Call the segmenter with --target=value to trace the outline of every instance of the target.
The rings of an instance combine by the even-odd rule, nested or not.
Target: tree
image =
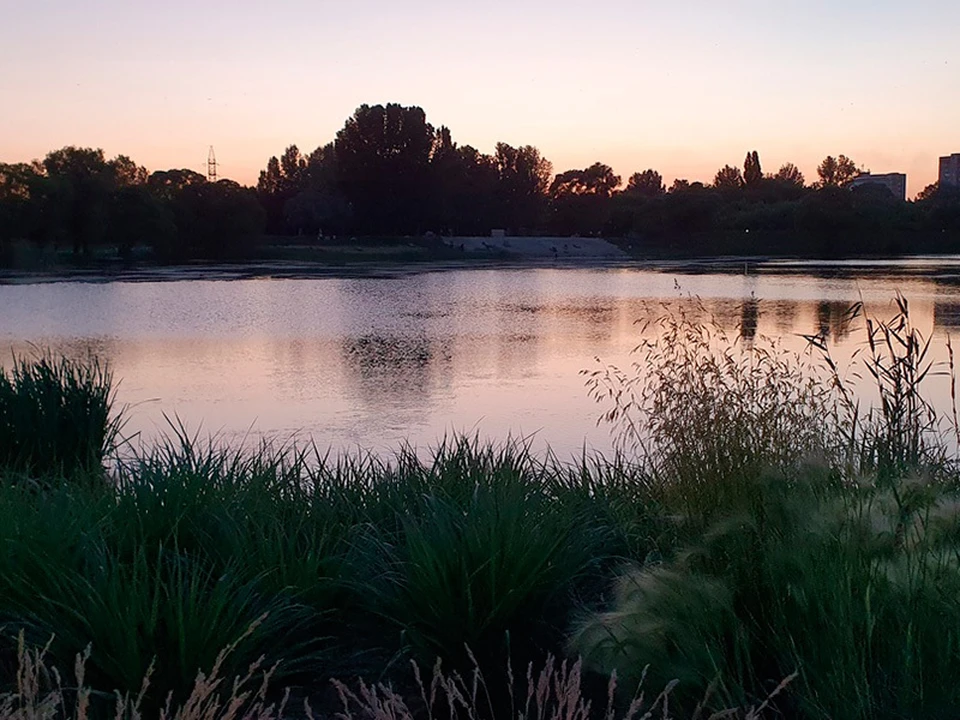
[[[58,150],[52,151],[47,154],[42,162],[42,167],[48,176],[88,177],[97,175],[107,170],[107,163],[102,149],[80,148],[73,146],[67,146]]]
[[[939,182],[935,182],[929,185],[928,185],[915,197],[918,202],[928,201],[936,199],[940,190],[940,186]]]
[[[550,194],[552,201],[552,211],[551,224],[553,231],[563,234],[597,234],[601,232],[610,214],[610,199],[621,180],[607,164],[595,163],[589,167],[581,170],[570,170],[557,175],[550,187]]]
[[[306,186],[308,165],[307,158],[303,156],[296,145],[290,145],[284,152],[280,159],[281,180],[284,192],[290,192],[302,190]]]
[[[147,185],[152,194],[164,201],[171,201],[182,192],[185,188],[204,184],[208,181],[204,175],[189,169],[172,169],[170,170],[152,172],[147,181]]]
[[[338,190],[338,177],[335,148],[332,142],[315,149],[307,158],[307,166],[306,170],[307,180],[307,186],[311,189],[332,194]]]
[[[266,217],[254,191],[229,180],[221,180],[215,183],[208,182],[186,185],[171,203],[177,228],[176,245],[164,249],[163,260],[181,260],[195,257],[218,260],[245,257],[251,253],[264,230]]]
[[[630,176],[625,192],[642,197],[652,198],[664,195],[666,192],[662,177],[658,172],[652,169],[648,169],[641,172],[635,173]]]
[[[33,166],[25,163],[13,164],[0,164],[0,241],[18,238],[27,238],[32,232],[37,216],[38,205],[37,190],[44,179]]]
[[[676,178],[672,184],[668,192],[671,194],[680,193],[690,189],[691,185],[688,179]]]
[[[471,146],[456,147],[456,155],[448,158],[443,167],[439,168],[437,178],[440,189],[438,196],[439,227],[467,234],[487,234],[493,227],[508,227],[501,201],[500,173],[495,157],[480,152]]]
[[[267,226],[271,232],[280,232],[291,229],[285,226],[284,217],[284,209],[287,202],[293,197],[307,189],[309,177],[309,165],[308,158],[303,156],[296,145],[289,145],[279,159],[275,155],[268,160],[267,168],[260,173],[257,185],[257,195],[267,214]]]
[[[137,165],[134,161],[127,156],[123,155],[119,155],[108,163],[108,167],[115,185],[120,188],[145,185],[148,179],[148,172],[145,167]]]
[[[175,242],[177,230],[172,212],[166,207],[162,199],[151,192],[146,184],[131,184],[120,188],[111,196],[107,227],[107,242],[116,247],[120,257],[125,258],[130,256],[134,247],[138,245],[147,246],[154,249],[171,246]]]
[[[48,153],[42,163],[43,170],[52,181],[48,187],[47,199],[60,206],[66,222],[65,235],[72,242],[74,253],[88,254],[92,246],[102,242],[106,234],[107,207],[115,182],[112,168],[108,165],[102,149],[81,148],[68,146]]]
[[[621,177],[615,174],[610,166],[600,163],[596,163],[584,170],[570,170],[557,175],[550,187],[550,194],[554,199],[571,195],[594,195],[609,198],[621,182]]]
[[[803,173],[792,163],[788,162],[780,167],[778,171],[773,177],[773,179],[787,185],[791,185],[802,188],[805,184],[805,179]]]
[[[536,227],[540,223],[546,200],[552,173],[552,164],[542,157],[538,149],[529,145],[516,148],[502,142],[497,144],[494,161],[498,176],[496,195],[499,218],[502,226],[516,229]]]
[[[828,155],[820,164],[817,169],[819,179],[818,188],[833,187],[847,187],[853,179],[862,174],[862,171],[857,168],[855,163],[844,155],[840,155],[836,158]]]
[[[283,210],[286,227],[299,233],[305,233],[314,236],[321,232],[343,233],[351,220],[351,208],[343,196],[335,192],[329,192],[308,188],[286,201]]]
[[[763,175],[758,152],[754,151],[748,152],[745,158],[743,174],[743,183],[749,186],[753,186],[759,184],[763,179]]]
[[[723,190],[737,190],[743,187],[744,183],[743,176],[739,168],[726,165],[717,172],[714,181],[714,187]]]
[[[431,162],[434,184],[431,216],[435,229],[455,234],[487,234],[498,222],[503,227],[504,220],[495,214],[499,174],[494,157],[481,153],[471,146],[458,146],[453,140],[448,128],[442,127],[437,130]]]
[[[341,190],[354,208],[357,225],[368,232],[416,232],[423,229],[429,208],[432,185],[431,162],[436,135],[422,108],[389,104],[372,106],[361,105],[337,134],[335,149]]]

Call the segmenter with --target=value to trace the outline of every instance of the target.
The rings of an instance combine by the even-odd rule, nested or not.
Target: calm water
[[[843,322],[845,308],[862,296],[871,312],[888,316],[897,290],[910,300],[913,319],[925,333],[934,333],[937,346],[960,326],[960,260],[917,260],[899,264],[818,266],[780,263],[730,274],[614,269],[494,269],[430,272],[393,278],[81,283],[0,285],[0,343],[5,364],[11,350],[23,352],[32,344],[77,354],[93,351],[110,362],[120,382],[118,401],[130,406],[127,432],[148,440],[166,429],[165,415],[179,417],[189,429],[249,444],[262,438],[312,437],[321,447],[389,451],[404,439],[424,448],[450,430],[478,431],[484,438],[534,434],[538,446],[548,443],[566,458],[586,446],[604,451],[612,447],[608,429],[595,424],[600,408],[588,398],[579,371],[595,367],[595,358],[624,365],[640,336],[635,322],[662,314],[664,305],[692,304],[688,295],[699,296],[712,314],[733,333],[749,338],[755,333],[785,337],[797,349],[804,345],[798,334],[827,330],[839,356],[849,355],[863,340],[859,332]]]

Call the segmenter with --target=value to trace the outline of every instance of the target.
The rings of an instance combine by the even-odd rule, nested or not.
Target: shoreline
[[[503,258],[474,257],[457,260],[391,261],[380,260],[333,265],[321,262],[272,260],[174,265],[144,265],[121,267],[99,264],[83,267],[58,267],[45,270],[0,269],[0,286],[77,282],[82,283],[216,281],[256,279],[389,278],[437,272],[465,270],[590,269],[625,269],[687,273],[787,274],[811,269],[832,270],[837,274],[857,273],[872,274],[894,269],[911,274],[923,274],[955,267],[960,274],[960,255],[909,255],[884,257],[874,256],[827,259],[775,256],[708,256],[696,258],[626,258],[588,257],[552,258],[533,256]]]

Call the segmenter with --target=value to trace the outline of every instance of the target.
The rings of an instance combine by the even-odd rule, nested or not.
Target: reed
[[[98,478],[102,476],[104,460],[115,448],[123,422],[123,412],[115,412],[112,373],[94,357],[78,360],[38,351],[33,358],[14,355],[9,371],[0,366],[0,469],[36,479],[60,476]]]
[[[752,702],[792,671],[800,673],[791,693],[780,700],[777,710],[793,718],[950,717],[960,705],[960,695],[951,679],[960,670],[958,513],[956,426],[930,402],[929,379],[940,372],[954,377],[953,365],[939,366],[931,360],[930,342],[911,324],[907,302],[899,297],[890,320],[865,317],[860,304],[850,309],[851,320],[863,317],[863,343],[852,368],[841,368],[831,356],[824,337],[808,337],[813,355],[778,354],[772,341],[739,342],[696,313],[665,314],[653,339],[640,345],[633,370],[600,369],[587,378],[593,396],[609,406],[604,416],[652,479],[652,497],[677,517],[681,544],[669,558],[635,564],[620,574],[606,609],[587,613],[571,635],[570,651],[584,654],[590,667],[636,679],[650,666],[654,681],[676,678],[688,704],[713,683],[718,707]],[[875,403],[856,400],[867,395],[871,383]]]

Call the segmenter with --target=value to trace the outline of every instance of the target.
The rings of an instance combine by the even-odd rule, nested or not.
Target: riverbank
[[[583,659],[584,679],[575,696],[603,705],[608,679],[616,670],[624,708],[641,678],[651,697],[672,681],[671,710],[690,713],[707,692],[707,710],[756,706],[786,679],[790,684],[772,700],[776,713],[789,718],[951,717],[960,707],[960,691],[952,681],[960,671],[960,459],[943,436],[950,424],[932,424],[924,392],[925,353],[903,303],[897,317],[874,319],[861,376],[875,372],[886,411],[876,414],[846,401],[847,380],[831,375],[831,363],[772,353],[765,343],[719,345],[715,330],[680,316],[663,318],[664,332],[636,358],[649,373],[640,384],[614,372],[588,375],[590,393],[604,402],[605,418],[620,437],[621,455],[565,463],[518,445],[452,438],[425,457],[404,448],[385,460],[358,453],[331,458],[307,448],[269,448],[248,452],[208,445],[183,432],[101,470],[119,440],[108,374],[80,364],[28,361],[0,384],[0,614],[7,629],[0,646],[0,679],[13,682],[9,668],[19,630],[29,646],[51,642],[46,662],[66,669],[89,642],[86,683],[137,695],[143,675],[155,660],[144,707],[152,714],[170,692],[176,704],[189,695],[198,671],[211,668],[224,646],[234,648],[220,666],[223,678],[278,662],[272,683],[327,709],[333,678],[381,679],[415,707],[419,691],[406,660],[429,666],[437,659],[466,678],[478,667],[491,690],[480,717],[515,717],[507,687],[524,698],[527,662],[541,668],[547,655]],[[109,695],[92,698],[108,713]]]
[[[158,282],[196,280],[235,280],[259,278],[294,279],[325,278],[400,277],[422,273],[469,269],[605,268],[650,270],[688,274],[711,272],[738,274],[785,274],[809,272],[838,277],[882,275],[892,271],[947,280],[956,272],[960,277],[960,255],[866,256],[840,259],[754,255],[679,257],[657,253],[645,257],[613,256],[602,254],[566,255],[554,256],[552,252],[513,254],[496,251],[440,258],[427,255],[403,258],[393,254],[379,255],[375,250],[354,253],[349,261],[310,260],[311,251],[304,253],[295,248],[286,257],[238,262],[194,262],[179,264],[161,264],[100,258],[82,262],[71,259],[69,255],[58,261],[20,268],[0,268],[0,284],[27,284],[61,282]]]
[[[331,242],[305,242],[298,238],[271,238],[266,240],[248,257],[226,261],[193,261],[176,264],[154,262],[145,248],[122,259],[114,248],[101,248],[89,257],[77,257],[68,252],[22,245],[4,269],[0,266],[0,283],[72,280],[87,282],[201,279],[237,279],[255,277],[279,277],[284,278],[377,276],[453,268],[475,267],[599,265],[630,260],[615,244],[596,238],[393,238]]]

